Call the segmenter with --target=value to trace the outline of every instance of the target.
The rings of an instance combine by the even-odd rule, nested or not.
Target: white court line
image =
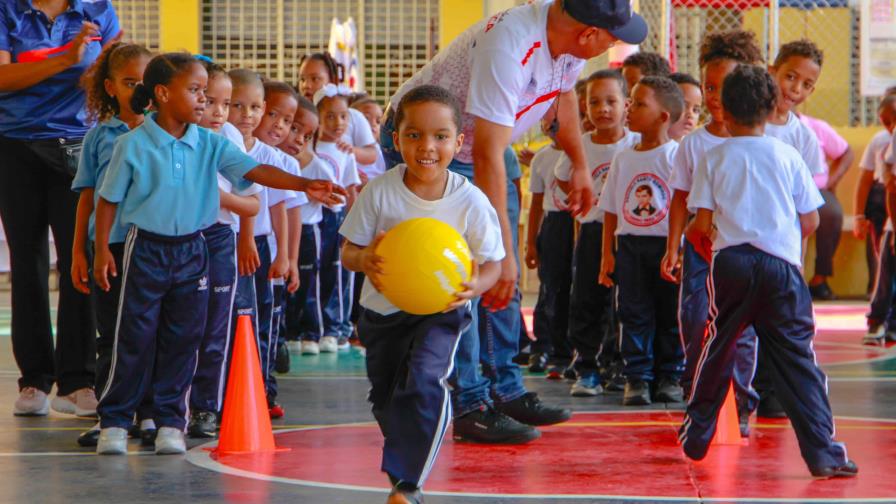
[[[893,497],[881,498],[758,498],[754,497],[732,498],[716,497],[712,498],[700,497],[695,487],[695,495],[690,497],[677,497],[626,495],[584,494],[511,494],[491,493],[424,491],[426,495],[497,499],[554,500],[613,500],[680,502],[712,502],[829,503],[859,502],[864,503],[893,503]],[[384,487],[374,487],[359,485],[328,483],[281,477],[252,472],[227,466],[212,459],[209,449],[217,445],[217,440],[193,448],[187,452],[186,458],[190,463],[215,472],[257,480],[333,490],[342,490],[385,494],[391,489]],[[338,424],[275,431],[275,434],[308,430],[316,430],[350,426],[369,425],[373,422],[366,423]],[[677,413],[676,411],[651,409],[634,411],[624,410],[575,412],[600,414],[621,413],[635,414],[648,413]],[[896,423],[896,419],[885,419],[865,417],[835,416],[834,419]]]
[[[56,457],[79,456],[98,456],[93,450],[88,452],[0,452],[0,458],[33,457]],[[134,452],[130,451],[125,454],[128,456],[140,456],[155,455],[155,452],[151,451]],[[110,458],[114,458],[114,456],[107,456]]]

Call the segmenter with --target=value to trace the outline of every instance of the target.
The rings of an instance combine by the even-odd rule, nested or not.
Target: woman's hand
[[[70,67],[76,65],[82,61],[85,55],[87,47],[91,42],[99,40],[99,28],[96,24],[89,22],[84,22],[80,31],[72,40],[70,49],[62,56]]]

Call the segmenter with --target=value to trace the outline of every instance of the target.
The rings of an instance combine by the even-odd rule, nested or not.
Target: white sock
[[[151,430],[156,429],[156,426],[153,419],[145,419],[140,422],[140,429],[143,430]]]

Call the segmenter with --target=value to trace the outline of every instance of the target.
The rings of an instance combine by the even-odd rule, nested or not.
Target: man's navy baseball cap
[[[648,29],[646,22],[639,14],[633,12],[630,0],[563,0],[563,8],[571,17],[584,24],[607,30],[618,39],[629,44],[639,44],[646,38]]]

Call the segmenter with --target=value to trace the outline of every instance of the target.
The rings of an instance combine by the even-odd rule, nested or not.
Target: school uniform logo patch
[[[591,175],[592,179],[592,184],[593,204],[596,208],[599,202],[599,198],[609,173],[611,162],[607,162],[597,165],[592,171]]]
[[[622,212],[626,221],[634,226],[647,227],[660,223],[666,216],[668,212],[669,197],[670,191],[664,180],[652,173],[643,173],[634,177],[626,190]]]

